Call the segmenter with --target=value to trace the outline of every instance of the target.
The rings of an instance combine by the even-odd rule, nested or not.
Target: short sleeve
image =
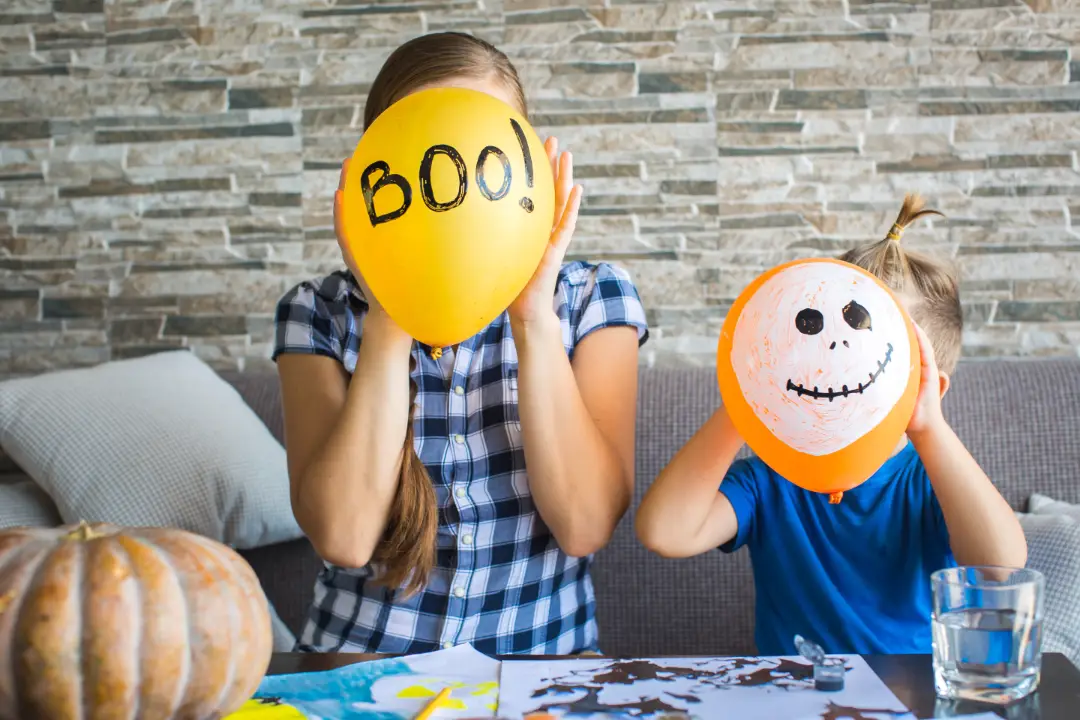
[[[303,354],[322,355],[344,362],[355,326],[349,309],[347,280],[336,274],[318,280],[302,282],[284,295],[277,305],[275,316],[275,337],[272,359],[276,361],[281,354]]]
[[[720,485],[719,491],[725,495],[733,507],[737,520],[737,532],[734,538],[718,548],[723,552],[728,553],[735,552],[746,544],[753,530],[760,487],[760,480],[757,476],[756,467],[760,462],[755,459],[737,460],[732,464]]]
[[[637,290],[629,274],[624,270],[605,263],[582,268],[589,274],[584,285],[583,306],[574,330],[573,339],[575,345],[596,330],[606,327],[621,326],[631,326],[637,329],[640,347],[648,340],[648,328],[645,312]]]
[[[929,488],[931,516],[934,530],[937,538],[942,547],[951,553],[951,546],[948,529],[940,503],[926,473],[920,462],[920,469],[924,476],[926,476],[925,482]]]

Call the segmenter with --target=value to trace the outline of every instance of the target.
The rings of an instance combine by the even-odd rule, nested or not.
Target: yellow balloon
[[[472,337],[506,310],[529,281],[545,251],[554,221],[554,186],[552,170],[542,143],[525,118],[510,106],[485,93],[461,88],[433,88],[410,95],[393,104],[365,131],[348,166],[342,200],[342,226],[346,247],[377,300],[394,320],[415,339],[434,347],[446,347]]]

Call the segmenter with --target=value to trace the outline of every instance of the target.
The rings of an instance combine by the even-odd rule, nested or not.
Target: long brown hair
[[[492,79],[503,84],[513,95],[519,112],[524,116],[527,109],[522,86],[516,70],[506,55],[486,41],[463,33],[443,32],[417,37],[400,46],[388,57],[373,83],[368,95],[364,115],[364,127],[369,127],[377,117],[395,102],[424,87],[462,78],[477,79]],[[432,482],[414,447],[414,416],[418,387],[411,381],[409,418],[405,437],[398,485],[382,541],[377,548],[373,560],[382,568],[378,581],[392,588],[400,588],[406,598],[424,587],[435,562],[438,510]]]
[[[937,259],[903,249],[900,243],[904,231],[919,218],[929,215],[945,216],[939,211],[924,208],[923,200],[917,194],[908,194],[897,217],[885,238],[877,242],[852,249],[839,258],[862,268],[880,279],[889,288],[908,299],[912,318],[924,329],[933,346],[936,363],[943,372],[950,373],[954,370],[961,354],[963,317],[959,294],[959,283],[955,268]]]

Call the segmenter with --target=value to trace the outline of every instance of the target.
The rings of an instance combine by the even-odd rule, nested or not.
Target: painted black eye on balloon
[[[858,330],[865,329],[872,330],[870,312],[853,300],[846,305],[843,309],[843,316],[846,323],[852,328]]]
[[[815,335],[821,332],[823,328],[823,318],[822,313],[815,309],[807,308],[800,311],[795,318],[795,323],[797,330],[801,333],[808,335]]]

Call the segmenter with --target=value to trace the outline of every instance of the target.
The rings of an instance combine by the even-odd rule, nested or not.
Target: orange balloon
[[[785,263],[758,276],[738,297],[727,315],[720,335],[717,358],[719,386],[725,408],[747,445],[775,472],[803,489],[828,494],[838,503],[840,494],[868,480],[893,453],[903,436],[914,409],[920,382],[920,352],[913,326],[905,308],[877,277],[853,265],[835,259],[815,258]]]
[[[554,184],[552,170],[543,143],[519,112],[484,92],[458,88],[433,88],[412,94],[391,105],[365,132],[347,168],[342,203],[342,229],[347,249],[380,305],[414,339],[435,347],[445,347],[470,338],[503,313],[530,280],[546,250],[554,221]]]

